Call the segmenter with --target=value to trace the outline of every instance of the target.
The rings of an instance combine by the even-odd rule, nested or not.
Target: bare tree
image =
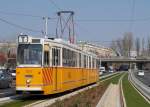
[[[145,56],[145,40],[146,39],[142,38],[142,54],[140,55]]]
[[[129,49],[128,46],[129,48],[128,43],[128,38],[125,34],[122,41],[123,54],[123,55],[127,57],[129,52]]]
[[[123,46],[122,39],[119,38],[116,42],[117,47],[117,51],[123,56],[124,56],[124,51]]]
[[[135,46],[137,54],[137,56],[140,56],[140,40],[137,36],[135,43]]]
[[[116,40],[116,42],[113,41],[111,44],[111,48],[115,50],[121,54],[122,56],[126,56],[126,57],[130,56],[131,51],[133,47],[133,41],[134,43],[133,39],[133,36],[131,32],[126,32],[123,37],[124,38],[120,38]]]
[[[2,53],[1,51],[0,56],[0,66],[4,66],[5,62],[6,64],[7,59],[5,53]]]
[[[133,47],[133,42],[134,42],[133,38],[133,34],[130,32],[126,32],[124,35],[124,45],[126,53],[126,56],[130,56],[131,51]]]
[[[147,55],[150,56],[150,37],[148,37],[147,44]]]
[[[114,50],[115,51],[117,51],[117,46],[115,41],[112,41],[110,45],[110,48]]]

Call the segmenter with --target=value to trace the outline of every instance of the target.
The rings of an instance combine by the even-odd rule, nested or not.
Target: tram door
[[[54,90],[57,91],[55,90],[60,90],[61,88],[61,83],[60,85],[61,79],[61,72],[60,71],[62,70],[59,69],[60,63],[60,58],[61,60],[60,53],[60,48],[54,47],[52,49],[52,64],[53,70],[54,76],[53,74],[54,78]]]

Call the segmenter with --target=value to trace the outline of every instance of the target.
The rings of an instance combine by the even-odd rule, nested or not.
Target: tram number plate
[[[32,78],[34,76],[30,75],[25,75],[26,78]]]

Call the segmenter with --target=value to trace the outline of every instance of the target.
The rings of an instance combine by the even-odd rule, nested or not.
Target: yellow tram
[[[29,92],[35,94],[41,94],[45,95],[63,92],[67,90],[68,90],[94,83],[98,81],[98,76],[97,59],[96,55],[93,54],[82,50],[77,45],[73,44],[70,43],[61,39],[58,39],[34,38],[27,35],[19,35],[18,38],[17,60],[16,77],[16,90],[18,93],[21,92]]]

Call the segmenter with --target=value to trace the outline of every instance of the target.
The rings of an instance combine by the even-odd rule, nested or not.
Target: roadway
[[[132,72],[130,72],[129,79],[134,86],[135,86],[138,91],[149,104],[150,104],[150,89],[149,84],[150,86],[150,79],[149,78],[150,74],[149,70],[147,73],[146,71],[144,76],[138,76],[137,74],[137,70],[136,72],[134,71]]]
[[[15,87],[15,81],[13,81],[12,86],[11,88],[0,88],[0,98],[11,96],[16,94]]]
[[[134,72],[135,77],[143,83],[149,87],[150,87],[150,71],[145,71],[144,74],[145,72],[144,76],[139,76],[138,77],[137,72]]]
[[[0,98],[7,97],[8,96],[15,95],[15,88],[8,88],[6,89],[0,89]]]

